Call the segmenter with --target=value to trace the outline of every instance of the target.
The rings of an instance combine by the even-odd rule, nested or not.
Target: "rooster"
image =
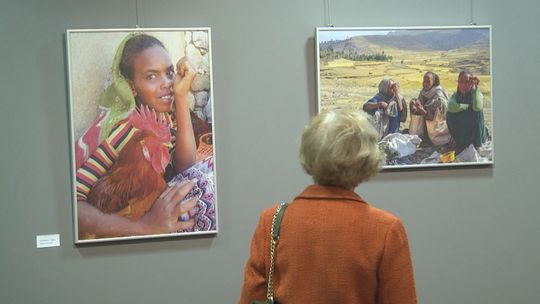
[[[133,111],[129,118],[129,123],[138,130],[120,152],[114,164],[95,184],[88,195],[88,202],[105,213],[111,213],[137,220],[143,216],[152,206],[161,193],[166,189],[167,185],[162,175],[171,159],[168,148],[172,146],[170,128],[163,118],[158,116],[155,111],[144,106],[138,111]]]

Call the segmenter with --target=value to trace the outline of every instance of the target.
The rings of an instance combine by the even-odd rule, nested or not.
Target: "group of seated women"
[[[409,104],[409,108],[411,113],[409,129],[409,134],[414,134],[435,146],[440,146],[448,144],[452,145],[458,153],[472,144],[476,149],[487,141],[487,130],[484,123],[483,104],[483,96],[479,88],[480,79],[468,71],[460,71],[458,78],[457,91],[449,98],[441,85],[439,77],[435,72],[426,72],[423,77],[423,86],[417,98],[412,98]],[[405,99],[399,92],[399,83],[390,78],[384,78],[378,85],[379,92],[363,105],[363,110],[369,113],[372,117],[372,121],[379,133],[379,140],[389,134],[400,132],[400,124],[407,120],[408,107]]]

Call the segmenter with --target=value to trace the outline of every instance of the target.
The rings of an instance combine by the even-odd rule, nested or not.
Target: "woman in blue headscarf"
[[[405,99],[399,94],[399,84],[392,79],[385,76],[378,85],[378,93],[372,98],[367,101],[363,106],[363,110],[370,114],[373,118],[373,122],[379,133],[379,140],[389,134],[399,132],[401,122],[405,122],[407,119],[407,108]]]

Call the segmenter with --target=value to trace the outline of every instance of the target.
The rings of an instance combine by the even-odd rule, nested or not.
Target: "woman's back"
[[[411,261],[405,233],[400,220],[391,214],[366,204],[361,198],[352,191],[341,188],[312,185],[296,198],[287,209],[281,225],[281,234],[277,247],[274,277],[274,298],[281,303],[416,303]],[[260,249],[256,256],[250,256],[250,261],[260,265],[262,273],[267,273],[269,257],[269,236],[272,217],[276,208],[269,208],[262,213],[260,224],[255,233],[259,237],[254,239],[252,245]],[[257,281],[256,276],[250,277],[246,274],[246,285],[251,278]],[[265,295],[251,295],[263,299]],[[265,284],[260,290],[265,291]]]

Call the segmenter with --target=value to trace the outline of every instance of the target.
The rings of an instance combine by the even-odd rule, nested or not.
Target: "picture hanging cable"
[[[473,0],[470,0],[470,25],[474,26],[475,25],[477,24],[474,21],[474,9]]]
[[[135,9],[136,23],[135,27],[138,28],[140,28],[139,18],[139,14],[138,5],[139,1],[137,0],[135,0]]]
[[[328,27],[334,27],[334,26],[331,19],[331,0],[325,0],[324,3],[324,17],[325,25]]]

